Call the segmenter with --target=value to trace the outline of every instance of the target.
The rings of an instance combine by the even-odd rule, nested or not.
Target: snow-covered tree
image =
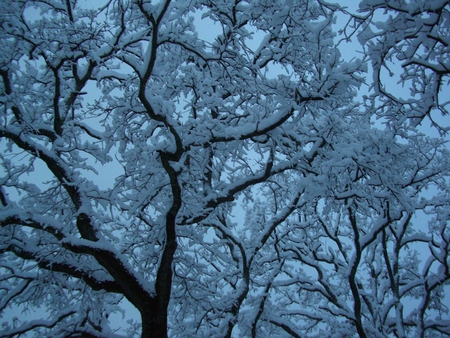
[[[0,72],[0,162],[0,306],[1,336],[104,337],[286,337],[437,337],[449,334],[450,227],[449,155],[445,141],[445,120],[435,114],[448,112],[450,1],[363,0],[358,11],[322,0],[182,1],[107,0],[97,3],[99,9],[77,0],[0,0],[1,29]],[[112,315],[121,312],[125,300],[139,312],[141,317],[119,325],[111,322]],[[344,62],[342,45],[349,39],[360,42],[360,57]],[[431,124],[436,135],[424,135],[424,126]]]

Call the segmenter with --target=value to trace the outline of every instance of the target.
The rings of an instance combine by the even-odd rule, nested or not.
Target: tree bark
[[[141,338],[167,338],[167,307],[161,307],[162,304],[159,297],[155,297],[149,305],[149,309],[143,309],[141,313],[142,329]]]

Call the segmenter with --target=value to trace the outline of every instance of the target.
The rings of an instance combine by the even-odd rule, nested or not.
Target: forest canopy
[[[0,6],[0,337],[343,337],[448,337],[450,330],[449,300],[450,258],[450,160],[447,142],[450,125],[450,0],[364,0],[345,7],[343,1],[307,0],[206,0],[174,1],[112,0],[98,1],[66,0],[2,0]],[[132,307],[140,315],[130,319],[125,312]]]

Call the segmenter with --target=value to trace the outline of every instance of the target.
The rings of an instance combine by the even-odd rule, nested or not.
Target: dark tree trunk
[[[141,338],[167,338],[167,308],[160,308],[161,301],[160,303],[157,299],[155,299],[154,308],[149,311],[145,311],[141,312],[142,326],[142,331]]]
[[[181,190],[177,179],[178,173],[170,166],[167,154],[161,154],[162,162],[169,176],[173,195],[171,208],[168,211],[166,217],[166,244],[161,259],[160,265],[158,269],[155,286],[156,295],[151,309],[141,309],[142,323],[142,338],[167,338],[167,320],[168,308],[171,296],[172,280],[173,275],[172,268],[174,254],[177,248],[175,225],[176,223],[176,217],[181,205]]]

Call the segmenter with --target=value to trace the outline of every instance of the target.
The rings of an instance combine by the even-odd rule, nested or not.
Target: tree
[[[359,14],[322,0],[238,1],[107,1],[96,10],[74,0],[1,1],[0,5],[2,50],[0,54],[1,96],[1,184],[0,197],[1,245],[0,310],[43,311],[42,320],[18,319],[4,323],[1,337],[14,337],[24,333],[60,337],[118,337],[108,318],[125,298],[142,316],[126,328],[129,336],[156,337],[295,336],[436,337],[450,332],[450,320],[445,300],[449,282],[449,156],[444,139],[445,127],[436,121],[435,112],[449,113],[444,96],[449,74],[449,1],[361,1]],[[388,90],[382,68],[401,61],[400,80],[412,89],[410,99]],[[338,40],[359,37],[363,57],[343,62]],[[198,36],[199,14],[215,27],[208,42]],[[357,95],[369,71],[373,74],[368,93],[360,103]],[[332,31],[337,14],[349,18],[340,36]],[[422,132],[426,120],[443,134],[433,137]],[[391,14],[383,23],[374,19],[381,10]],[[99,179],[107,171],[107,185]]]

